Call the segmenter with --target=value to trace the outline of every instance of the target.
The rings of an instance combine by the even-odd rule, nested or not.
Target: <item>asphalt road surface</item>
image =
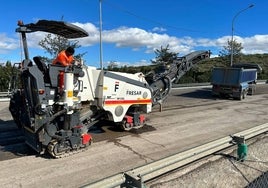
[[[146,126],[141,129],[128,132],[122,132],[115,128],[111,122],[101,122],[98,127],[93,127],[90,131],[93,137],[94,141],[93,145],[86,151],[63,159],[52,159],[47,156],[38,156],[23,143],[23,138],[11,119],[8,109],[8,103],[1,102],[0,109],[0,164],[1,168],[0,175],[0,183],[1,187],[25,187],[29,188],[34,187],[77,187],[94,182],[101,179],[145,164],[208,142],[267,122],[268,120],[268,84],[257,85],[257,91],[256,95],[246,97],[246,99],[241,101],[229,99],[219,99],[211,97],[211,88],[173,89],[170,95],[163,105],[163,111],[159,113],[159,107],[155,106],[152,113],[146,115],[148,120]],[[13,138],[9,136],[13,134]]]

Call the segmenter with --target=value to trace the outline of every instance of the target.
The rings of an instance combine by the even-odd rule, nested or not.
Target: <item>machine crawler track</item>
[[[58,142],[57,140],[52,140],[48,146],[47,148],[47,152],[48,152],[50,156],[56,159],[68,157],[74,154],[75,154],[86,151],[89,147],[91,145],[92,141],[91,141],[86,145],[85,145],[82,147],[80,147],[76,149],[72,149],[62,152],[59,153],[57,152]]]

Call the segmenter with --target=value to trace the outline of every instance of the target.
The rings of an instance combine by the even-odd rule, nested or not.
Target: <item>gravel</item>
[[[155,188],[176,187],[185,188],[183,187],[192,188],[216,188],[224,188],[228,187],[237,188],[249,186],[249,182],[252,187],[261,188],[268,187],[268,174],[267,176],[268,168],[268,136],[267,134],[257,139],[254,143],[248,144],[248,154],[246,160],[242,162],[235,159],[237,157],[236,150],[234,150],[229,153],[222,153],[223,158],[216,156],[201,162],[194,165],[167,175],[164,177],[158,179],[147,184],[146,187]],[[262,181],[257,181],[253,182],[256,178],[260,177],[263,173],[267,173],[262,177]]]

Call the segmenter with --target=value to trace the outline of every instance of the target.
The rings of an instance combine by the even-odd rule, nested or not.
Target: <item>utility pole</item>
[[[100,25],[99,29],[100,37],[99,36],[100,40],[99,43],[100,41],[100,67],[102,71],[103,69],[103,61],[102,46],[102,0],[99,0],[99,19]]]

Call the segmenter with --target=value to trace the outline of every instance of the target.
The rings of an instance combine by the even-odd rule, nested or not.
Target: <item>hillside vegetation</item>
[[[230,66],[230,60],[222,58],[223,57],[215,57],[217,58],[212,58],[205,60],[201,62],[195,66],[188,72],[177,82],[175,83],[200,83],[209,82],[211,81],[212,69],[215,67],[226,67]],[[239,63],[248,63],[257,64],[261,66],[262,68],[262,72],[258,74],[258,79],[261,80],[268,80],[268,54],[256,54],[252,55],[242,55],[241,54]],[[108,70],[112,71],[125,72],[131,73],[142,72],[145,74],[152,70],[156,68],[156,64],[151,66],[141,66],[137,67],[133,66],[115,67],[108,67]]]

